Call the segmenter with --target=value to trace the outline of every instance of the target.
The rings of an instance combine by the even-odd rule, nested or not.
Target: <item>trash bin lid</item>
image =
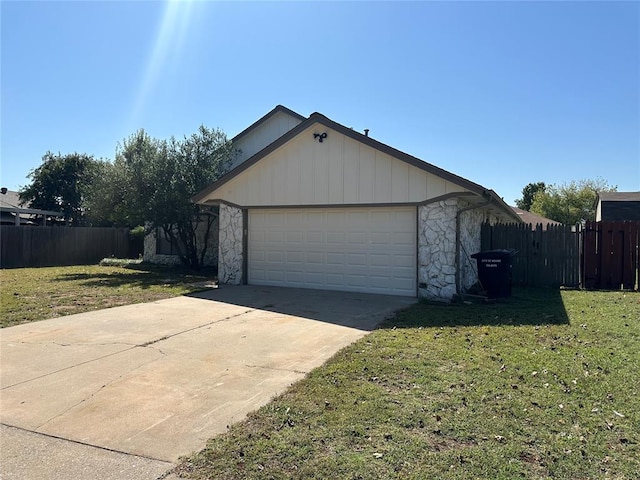
[[[471,257],[477,259],[506,258],[514,256],[519,252],[514,249],[496,249],[494,250],[479,252],[471,255]]]

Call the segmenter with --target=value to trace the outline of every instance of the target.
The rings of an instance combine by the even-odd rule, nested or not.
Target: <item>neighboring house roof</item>
[[[276,150],[289,142],[314,125],[322,125],[370,147],[417,168],[453,183],[466,190],[489,200],[516,222],[521,222],[520,218],[494,191],[424,161],[373,139],[352,129],[338,123],[315,111],[306,119],[236,167],[211,185],[192,197],[192,201],[196,203],[203,203],[207,201],[207,197],[219,188],[244,172]],[[263,119],[277,110],[286,108],[279,106],[257,122],[265,121]],[[257,124],[253,125],[234,138],[244,134]]]
[[[16,212],[26,206],[20,201],[18,192],[14,191],[6,190],[3,188],[0,197],[0,223],[4,225],[16,225],[16,215],[18,215],[20,224],[25,224],[30,223],[26,217],[28,216],[19,214]]]
[[[6,190],[6,193],[0,194],[0,207],[8,207],[21,208],[29,206],[20,201],[18,192],[9,190]]]
[[[519,208],[515,207],[511,207],[513,210],[521,219],[525,224],[531,224],[534,230],[537,224],[542,224],[545,229],[549,225],[561,225],[561,223],[550,219],[529,211],[523,210]]]
[[[39,215],[59,217],[65,216],[62,212],[43,210],[30,208],[29,203],[21,202],[19,198],[19,193],[15,191],[7,190],[3,188],[0,194],[0,212],[2,212],[2,219],[3,223],[8,223],[9,215],[11,215],[15,222],[15,215],[19,215],[21,224],[34,224],[28,220],[34,215]]]
[[[640,202],[640,191],[636,192],[599,192],[598,197],[601,201],[605,202],[619,202],[636,201]]]
[[[599,192],[597,196],[596,205],[596,221],[640,221],[640,191],[638,192]]]

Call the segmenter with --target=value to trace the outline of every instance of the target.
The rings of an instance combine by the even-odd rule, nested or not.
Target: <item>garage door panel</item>
[[[366,265],[367,255],[365,254],[347,254],[346,257],[346,265],[349,266],[361,266]]]
[[[285,225],[290,226],[298,227],[303,224],[304,217],[303,213],[299,212],[287,212],[285,215]]]
[[[410,268],[413,272],[414,266],[414,259],[415,257],[411,255],[395,255],[394,258],[394,266],[399,267],[405,267]]]
[[[373,244],[381,244],[386,246],[386,245],[390,244],[392,237],[392,233],[388,232],[383,233],[377,232],[373,232],[370,237]]]
[[[305,232],[306,242],[307,243],[311,243],[322,244],[324,240],[324,232],[318,231],[309,231]]]
[[[343,267],[345,262],[344,259],[344,254],[340,253],[328,252],[326,255],[326,261],[327,265],[331,265],[336,266],[341,268]]]
[[[397,245],[415,245],[415,236],[410,233],[398,232],[393,233],[393,243]]]
[[[304,255],[302,252],[298,251],[290,251],[286,252],[286,259],[287,263],[292,264],[301,264],[303,263]]]
[[[281,284],[285,283],[286,278],[285,273],[285,272],[278,270],[271,269],[267,271],[266,279],[271,282],[278,282]]]
[[[274,227],[281,226],[284,224],[284,213],[275,211],[264,211],[264,226]]]
[[[321,265],[325,263],[324,253],[320,252],[307,252],[305,256],[306,260],[307,263],[312,264],[316,264]]]
[[[304,241],[304,232],[300,231],[288,231],[286,232],[285,233],[285,242],[289,244],[292,243],[300,243]]]
[[[366,245],[367,241],[367,237],[366,233],[362,232],[350,232],[348,233],[347,234],[347,243],[354,245]]]
[[[355,214],[348,215],[347,219],[347,223],[350,228],[365,228],[369,220],[368,216],[364,213],[357,213]]]
[[[373,254],[369,256],[370,264],[373,267],[388,267],[392,266],[392,256],[388,254]]]
[[[284,258],[283,252],[279,251],[270,251],[268,252],[267,253],[267,262],[272,263],[279,264],[283,263]]]
[[[325,274],[325,281],[328,287],[341,287],[345,284],[344,275],[340,274],[329,273]]]
[[[336,243],[342,245],[345,243],[345,233],[343,232],[339,232],[331,231],[326,233],[326,239],[327,243],[331,244],[332,243]]]
[[[368,208],[354,208],[249,210],[248,257],[249,283],[416,296],[416,207],[372,207]]]

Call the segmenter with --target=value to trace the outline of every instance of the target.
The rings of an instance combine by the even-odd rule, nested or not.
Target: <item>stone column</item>
[[[243,270],[243,213],[241,209],[223,204],[221,204],[219,215],[219,242],[218,265],[218,275],[219,283],[237,285],[241,284],[243,280],[242,276]]]
[[[418,274],[419,296],[430,299],[450,301],[456,292],[455,277],[456,229],[456,216],[458,209],[458,199],[448,199],[421,206],[418,210]]]

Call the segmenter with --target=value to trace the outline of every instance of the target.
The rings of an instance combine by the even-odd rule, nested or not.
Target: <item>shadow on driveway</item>
[[[332,291],[259,286],[229,286],[223,285],[218,288],[188,295],[190,297],[226,303],[258,310],[262,310],[340,325],[366,331],[372,331],[382,321],[392,316],[396,312],[418,302],[417,298]]]

